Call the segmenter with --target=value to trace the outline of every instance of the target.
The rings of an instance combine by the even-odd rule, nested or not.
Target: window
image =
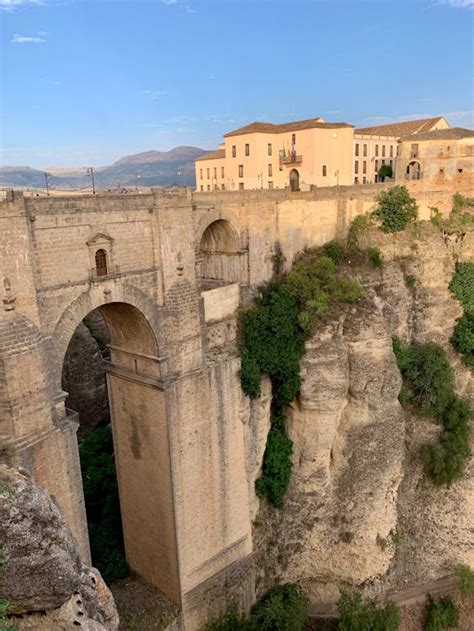
[[[366,174],[367,172],[367,162],[365,159],[363,162],[363,173]]]
[[[200,191],[203,192],[204,191],[204,187],[202,184],[200,187]]]
[[[214,190],[218,190],[218,185],[216,184],[214,184]]]
[[[245,144],[245,156],[249,156],[250,153],[250,149],[249,144]]]
[[[239,165],[239,177],[244,177],[244,169],[243,165]]]
[[[367,177],[365,176],[363,176],[363,184],[366,184],[367,182]]]
[[[239,190],[244,190],[244,184],[245,183],[241,182],[239,184]]]
[[[379,146],[377,143],[375,146],[375,156],[378,156],[379,154]]]
[[[272,144],[270,143],[268,143],[268,156],[272,156]]]
[[[386,146],[384,145],[382,145],[382,157],[385,157],[386,151]]]
[[[201,167],[200,172],[200,178],[202,181],[203,177],[203,170]]]
[[[444,168],[440,168],[439,170],[439,174],[442,175],[444,174]]]
[[[211,169],[207,168],[207,179],[210,179],[210,170]]]
[[[207,185],[207,191],[210,191],[211,189],[210,185]]]
[[[296,134],[292,134],[292,145],[293,147],[296,143]]]
[[[97,277],[107,276],[108,272],[107,267],[107,254],[104,249],[100,249],[96,251],[95,255],[96,273]]]
[[[447,151],[450,152],[451,147],[449,146],[447,146]]]
[[[355,156],[359,156],[359,143],[356,143],[355,146]]]
[[[463,173],[463,168],[459,168],[457,169],[458,173],[461,173],[459,174]]]
[[[389,161],[390,167],[393,167],[393,161],[391,158]]]
[[[323,165],[322,168],[322,176],[325,177],[327,176],[327,165]]]
[[[354,182],[354,184],[357,184],[355,185],[359,184],[359,178],[357,177],[355,177]]]
[[[354,171],[357,175],[359,171],[359,161],[355,161],[354,167]]]
[[[367,157],[367,144],[364,144],[363,147],[363,156],[366,157]]]
[[[272,177],[272,164],[268,164],[268,176]]]
[[[221,187],[222,190],[225,190],[225,184],[222,184]]]
[[[393,157],[393,145],[390,145],[390,157]]]
[[[385,159],[382,159],[381,164],[384,165],[385,165]]]
[[[410,155],[411,158],[415,158],[418,157],[418,153],[419,145],[417,144],[411,144],[411,148]]]
[[[232,157],[236,157],[236,146],[234,146],[236,145],[232,146]]]
[[[221,170],[221,177],[224,178],[224,168],[222,165]]]
[[[268,181],[268,187],[269,189],[273,189],[273,181]]]
[[[375,170],[376,173],[378,170],[378,165],[379,161],[377,160],[376,159],[374,164]]]
[[[214,167],[214,178],[217,179],[217,167]]]

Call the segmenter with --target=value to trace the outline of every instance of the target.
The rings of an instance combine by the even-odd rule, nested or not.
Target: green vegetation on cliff
[[[110,426],[98,426],[85,437],[80,444],[80,456],[92,559],[94,566],[98,568],[105,581],[109,583],[129,575],[128,567],[125,558],[119,500],[113,449],[112,432]]]
[[[362,601],[362,595],[358,592],[350,593],[345,590],[341,590],[341,594],[338,603],[338,608],[339,618],[337,626],[338,631],[397,631],[400,624],[400,612],[398,606],[392,601],[386,601],[384,608],[378,608],[374,600]]]
[[[329,312],[333,316],[339,312],[343,304],[354,301],[361,296],[362,290],[358,282],[350,278],[338,268],[345,252],[342,246],[333,242],[321,248],[307,248],[295,258],[292,268],[285,274],[277,269],[277,279],[262,287],[253,307],[241,316],[241,342],[240,346],[241,368],[240,378],[243,391],[252,398],[259,397],[261,376],[266,373],[272,382],[272,412],[271,427],[264,456],[262,477],[256,482],[256,493],[265,497],[276,507],[281,508],[291,473],[292,441],[286,436],[285,427],[284,406],[294,400],[299,392],[301,384],[299,365],[305,349],[304,343],[315,331],[318,325]]]
[[[398,365],[409,391],[404,393],[403,399],[414,406],[421,414],[434,417],[443,427],[438,444],[423,445],[421,452],[424,470],[437,486],[445,485],[449,486],[462,477],[466,463],[470,455],[469,441],[470,427],[469,422],[472,416],[472,410],[466,401],[457,397],[454,391],[454,378],[452,369],[442,348],[433,343],[405,343],[395,337],[393,341],[393,348]]]
[[[415,221],[417,217],[418,207],[416,200],[410,196],[409,192],[405,186],[394,186],[394,187],[380,193],[377,198],[378,205],[372,214],[374,218],[379,224],[380,230],[385,233],[392,233],[404,230],[409,223]]]
[[[205,631],[303,631],[307,618],[309,600],[302,588],[295,584],[285,584],[276,586],[255,604],[248,619],[231,611],[224,615],[216,621],[208,623],[205,627]]]
[[[465,313],[457,321],[450,341],[455,349],[462,355],[464,364],[474,370],[474,262],[461,262],[456,264],[455,270],[449,288],[454,294],[463,307]]]
[[[430,596],[427,608],[427,616],[424,627],[424,631],[442,631],[449,628],[457,628],[459,619],[459,609],[449,596],[442,598],[435,598]]]

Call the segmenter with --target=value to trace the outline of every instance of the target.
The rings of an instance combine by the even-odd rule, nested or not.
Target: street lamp
[[[49,173],[45,172],[44,171],[44,175],[46,187],[47,196],[49,197],[49,182],[51,178],[51,176]]]
[[[141,177],[140,173],[135,173],[135,189],[137,192],[138,188],[138,179],[142,178]]]
[[[96,192],[95,187],[94,176],[93,167],[89,167],[88,169],[87,167],[87,175],[91,175],[93,193],[95,196]]]

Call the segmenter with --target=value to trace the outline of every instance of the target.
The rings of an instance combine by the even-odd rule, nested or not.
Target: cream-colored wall
[[[352,183],[364,184],[365,183],[375,183],[378,178],[376,178],[378,171],[383,164],[391,164],[394,175],[396,171],[397,138],[392,136],[370,135],[366,134],[354,134],[353,151],[353,178]],[[359,145],[359,156],[356,155],[356,145]],[[356,173],[355,163],[358,162],[358,173]],[[366,162],[366,173],[364,173],[363,163]],[[367,146],[366,157],[364,154],[364,146]],[[385,147],[385,156],[383,154]]]
[[[290,171],[295,168],[299,174],[300,188],[308,191],[311,185],[321,186],[348,185],[352,184],[352,168],[351,151],[354,128],[348,127],[338,128],[313,128],[279,134],[271,133],[254,133],[225,137],[225,158],[215,158],[196,161],[196,188],[199,193],[218,189],[237,190],[243,186],[244,190],[255,189],[284,188],[289,186]],[[286,155],[290,155],[293,133],[295,137],[296,155],[302,158],[301,162],[280,165],[279,151],[285,149]],[[243,166],[243,177],[240,176],[239,166]],[[326,175],[323,175],[323,166],[326,166]],[[246,145],[250,147],[246,156]],[[271,155],[269,155],[269,145],[271,145]],[[224,167],[224,177],[222,177],[222,167]],[[233,158],[233,146],[236,154]]]
[[[413,141],[403,141],[400,146],[400,156],[398,161],[397,178],[400,181],[408,179],[406,171],[409,164],[414,161],[420,163],[421,179],[434,182],[440,184],[444,181],[449,181],[472,177],[474,170],[474,138],[469,138],[454,140],[444,139],[419,141],[414,137]],[[417,156],[412,158],[412,145],[418,145]]]

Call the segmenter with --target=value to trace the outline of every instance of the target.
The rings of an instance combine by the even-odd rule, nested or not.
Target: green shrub
[[[474,571],[468,566],[464,564],[460,564],[455,567],[455,572],[460,580],[460,584],[461,592],[466,595],[470,596],[474,595]]]
[[[352,257],[360,248],[360,239],[365,236],[366,236],[372,225],[371,217],[367,214],[363,214],[355,217],[352,221],[348,232],[347,243],[348,251]]]
[[[389,164],[384,164],[379,168],[378,173],[378,175],[382,183],[385,179],[387,177],[391,178],[393,175],[393,170],[391,165]]]
[[[432,343],[418,343],[406,344],[397,338],[393,338],[393,348],[401,373],[411,390],[409,401],[416,406],[424,414],[434,416],[443,426],[439,442],[423,446],[421,452],[424,471],[437,486],[450,485],[462,477],[470,452],[469,443],[470,427],[469,422],[472,416],[472,411],[467,401],[460,399],[455,395],[453,374],[444,352],[441,348]]]
[[[450,597],[436,599],[431,596],[430,597],[427,609],[427,617],[424,628],[425,631],[443,631],[444,629],[456,627],[458,626],[459,612],[457,607]]]
[[[285,419],[281,413],[279,416],[272,416],[271,423],[272,425],[267,438],[266,448],[263,459],[262,471],[262,475],[256,482],[255,487],[258,495],[266,497],[275,507],[280,508],[283,506],[283,500],[291,475],[292,466],[291,457],[293,450],[293,442],[286,436],[285,429]]]
[[[393,339],[393,348],[402,376],[406,379],[412,390],[413,401],[425,415],[432,415],[439,419],[447,405],[451,401],[454,389],[454,379],[451,367],[445,356],[443,349],[433,343],[421,343],[405,344],[398,338]]]
[[[455,295],[466,311],[470,312],[474,310],[474,262],[461,262],[456,264],[455,270],[449,288]]]
[[[336,241],[330,241],[323,246],[322,250],[323,254],[333,260],[336,265],[339,265],[343,258],[344,254],[344,248],[341,244]]]
[[[464,313],[464,315],[456,321],[456,324],[450,341],[453,346],[463,357],[463,361],[469,368],[474,368],[474,311]]]
[[[411,289],[413,289],[415,287],[416,283],[416,277],[412,275],[408,275],[406,278],[406,285]]]
[[[267,373],[272,381],[274,399],[281,405],[291,402],[298,393],[300,385],[299,362],[304,352],[304,339],[299,323],[299,314],[296,301],[282,284],[273,282],[262,289],[255,306],[244,313],[241,320],[242,343],[240,348],[241,364],[241,387],[247,395],[255,398],[260,392],[260,377],[262,373]]]
[[[380,226],[380,230],[385,233],[392,233],[404,230],[408,223],[415,221],[417,216],[418,206],[415,199],[411,196],[405,186],[395,186],[387,191],[382,191],[377,198],[378,204],[372,215],[378,220]]]
[[[291,584],[283,584],[274,588],[266,595],[252,608],[251,615],[252,628],[256,631],[303,631],[307,617],[309,600],[302,588],[297,585]]]
[[[254,631],[252,623],[243,616],[237,614],[233,607],[229,611],[217,619],[207,623],[204,627],[202,631]]]
[[[10,607],[10,603],[6,600],[0,598],[0,631],[18,631],[18,626],[9,624],[8,613]]]
[[[400,614],[398,606],[393,601],[386,601],[384,608],[377,608],[376,603],[372,600],[363,603],[361,594],[358,592],[350,593],[342,589],[338,603],[338,610],[339,618],[337,627],[338,631],[395,631],[399,628],[400,622]]]
[[[370,261],[373,266],[377,268],[381,267],[383,262],[383,258],[380,249],[377,247],[368,247],[367,250],[367,254]]]
[[[110,427],[99,426],[90,432],[83,440],[80,445],[80,456],[92,559],[94,565],[98,568],[105,580],[109,583],[129,575],[128,567],[125,558],[119,500],[113,450],[112,432]]]

